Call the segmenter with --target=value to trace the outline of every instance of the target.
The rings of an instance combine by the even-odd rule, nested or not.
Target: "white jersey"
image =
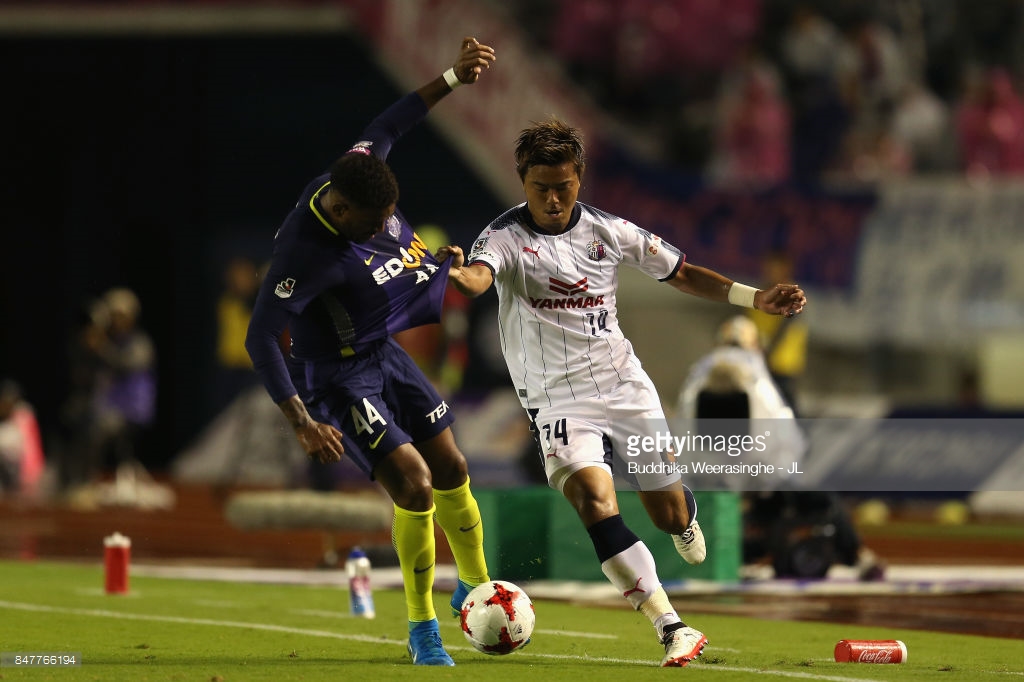
[[[616,301],[619,264],[632,266],[661,282],[675,276],[685,257],[676,248],[626,220],[577,202],[567,230],[555,236],[535,228],[525,203],[511,209],[491,223],[474,244],[466,262],[482,264],[491,269],[499,299],[500,340],[512,382],[524,408],[542,408],[607,394],[641,366],[618,325]]]

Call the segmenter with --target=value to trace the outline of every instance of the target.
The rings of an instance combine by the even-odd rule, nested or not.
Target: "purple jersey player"
[[[347,455],[386,489],[394,503],[394,542],[402,569],[410,624],[409,652],[415,665],[455,665],[441,643],[432,597],[435,554],[434,518],[445,532],[458,568],[459,585],[451,602],[455,614],[471,587],[488,580],[479,508],[470,491],[466,460],[454,442],[448,405],[390,334],[439,320],[449,265],[440,266],[397,209],[398,184],[384,160],[397,139],[424,118],[429,109],[459,85],[474,83],[495,59],[493,48],[466,37],[452,68],[383,111],[326,173],[310,182],[275,236],[272,263],[256,301],[245,344],[265,387],[290,422],[308,456],[326,464]],[[286,361],[278,342],[286,328],[291,338],[291,361]]]

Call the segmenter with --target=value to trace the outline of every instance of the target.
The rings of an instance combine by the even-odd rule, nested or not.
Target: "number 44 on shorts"
[[[375,430],[372,425],[378,423],[383,426],[387,426],[387,422],[365,397],[362,401],[363,413],[358,409],[358,405],[354,404],[351,407],[351,414],[357,435],[364,433],[374,434]]]

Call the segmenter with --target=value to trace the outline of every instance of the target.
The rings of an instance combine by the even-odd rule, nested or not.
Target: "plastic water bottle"
[[[345,564],[345,568],[349,581],[350,603],[350,611],[353,616],[365,618],[375,618],[375,612],[370,582],[370,572],[371,566],[370,561],[363,550],[357,546],[350,551]]]

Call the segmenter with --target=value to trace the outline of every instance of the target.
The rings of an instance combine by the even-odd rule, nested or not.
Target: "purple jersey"
[[[314,362],[352,356],[378,346],[393,333],[416,326],[439,321],[450,261],[440,266],[398,210],[386,222],[385,229],[365,243],[353,243],[340,236],[321,211],[317,198],[330,187],[329,173],[315,178],[305,189],[275,236],[272,262],[255,304],[246,343],[256,370],[275,403],[297,394],[278,344],[284,329],[290,329],[292,356],[299,361]],[[386,157],[393,143],[426,115],[427,107],[417,93],[408,94],[390,107],[372,122],[349,152]]]

